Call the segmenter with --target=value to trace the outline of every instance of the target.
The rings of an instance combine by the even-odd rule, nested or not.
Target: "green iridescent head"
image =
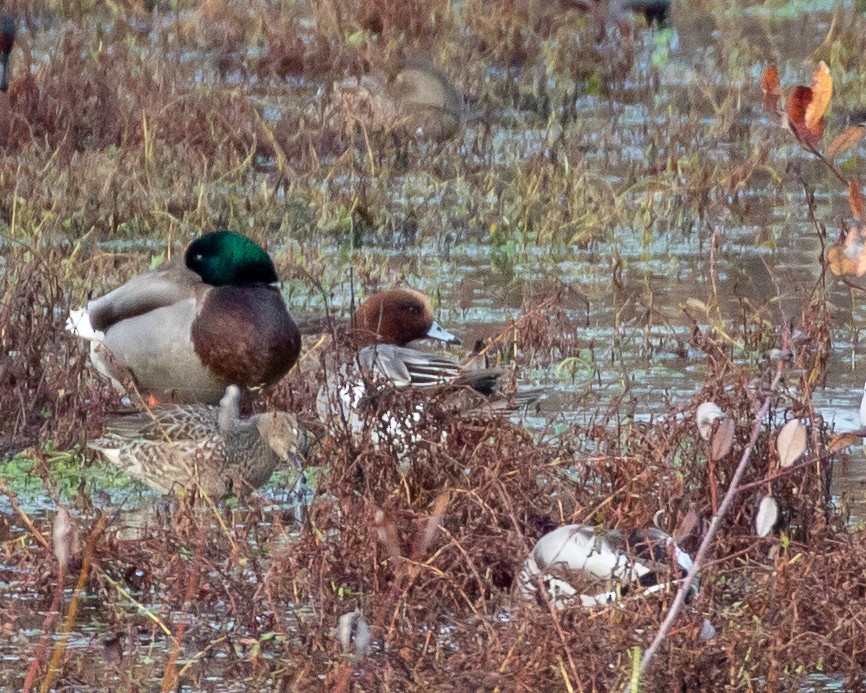
[[[279,281],[272,260],[264,249],[248,237],[231,231],[221,230],[202,236],[191,243],[185,253],[185,263],[188,268],[198,274],[205,283],[215,286],[238,285],[257,283],[271,284]]]

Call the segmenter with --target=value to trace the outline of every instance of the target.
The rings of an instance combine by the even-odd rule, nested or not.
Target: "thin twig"
[[[638,673],[643,676],[662,643],[668,635],[674,622],[682,608],[691,585],[700,570],[716,534],[721,526],[722,521],[737,494],[739,483],[749,462],[756,443],[764,424],[763,420],[769,410],[772,395],[768,395],[764,400],[760,409],[756,414],[751,435],[725,496],[705,535],[688,574],[682,581],[671,606],[655,638],[644,654]],[[774,391],[780,381],[782,373],[782,363],[779,362],[770,390]],[[625,693],[632,693],[631,683],[625,687]]]

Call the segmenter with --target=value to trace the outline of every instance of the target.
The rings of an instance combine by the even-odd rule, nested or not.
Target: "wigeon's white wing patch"
[[[71,310],[66,322],[66,329],[80,338],[95,342],[103,342],[105,336],[103,332],[96,330],[92,327],[89,314],[87,308]]]
[[[640,556],[641,550],[632,551],[627,548],[624,535],[616,530],[604,530],[583,525],[566,525],[549,532],[539,540],[525,561],[516,581],[518,594],[525,599],[536,598],[539,584],[546,590],[548,598],[555,609],[563,608],[579,599],[584,607],[606,605],[619,599],[620,590],[658,569],[651,557]],[[655,542],[664,551],[673,549],[678,569],[671,580],[662,580],[656,584],[644,587],[641,592],[645,594],[656,592],[678,582],[677,573],[683,575],[692,568],[691,557],[679,548],[669,536],[661,532],[650,530],[646,539],[642,539],[640,543]],[[697,584],[692,587],[697,592]]]

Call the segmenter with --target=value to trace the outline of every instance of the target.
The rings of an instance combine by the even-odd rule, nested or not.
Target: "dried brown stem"
[[[754,422],[749,441],[746,447],[718,511],[713,517],[696,555],[691,569],[688,574],[682,581],[672,604],[656,636],[644,654],[639,667],[639,674],[643,675],[648,669],[660,646],[670,632],[674,622],[685,603],[685,599],[689,589],[701,568],[724,518],[737,494],[739,482],[745,471],[764,424],[764,419],[770,408],[772,396],[768,395],[764,400],[761,407],[754,417]],[[782,363],[779,361],[774,379],[771,385],[771,391],[778,387],[782,374]],[[626,688],[626,693],[631,693],[631,683]]]

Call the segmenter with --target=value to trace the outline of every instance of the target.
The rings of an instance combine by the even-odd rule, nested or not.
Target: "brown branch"
[[[94,558],[97,543],[107,525],[108,519],[104,513],[100,513],[88,536],[83,553],[82,566],[76,585],[64,622],[62,635],[55,645],[45,678],[40,688],[40,693],[46,693],[52,689],[58,676],[62,670],[61,661],[66,650],[68,639],[74,625],[82,595],[87,584]],[[64,572],[61,568],[61,579]]]
[[[184,597],[183,608],[187,609],[191,603],[197,590],[201,568],[203,550],[205,544],[204,529],[199,525],[197,545],[193,560],[189,568],[187,587]],[[174,690],[178,683],[177,660],[180,654],[181,645],[184,637],[186,623],[181,621],[178,625],[173,647],[164,674],[161,691],[165,693]]]
[[[761,407],[755,416],[751,435],[728,489],[716,514],[713,518],[695,557],[691,570],[682,581],[672,604],[656,636],[642,658],[638,672],[642,676],[648,669],[661,644],[669,634],[674,622],[685,603],[685,599],[689,589],[701,568],[717,532],[738,491],[739,482],[745,471],[764,424],[763,420],[769,410],[772,395],[768,395],[764,400]],[[778,362],[776,374],[770,388],[771,392],[777,387],[782,375],[782,363]],[[625,689],[626,693],[631,693],[631,683]]]

